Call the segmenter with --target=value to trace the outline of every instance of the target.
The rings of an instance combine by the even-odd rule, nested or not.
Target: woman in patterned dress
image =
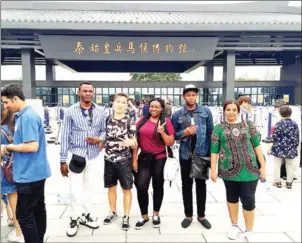
[[[273,138],[273,144],[271,153],[274,157],[275,164],[274,177],[274,186],[281,188],[282,186],[280,175],[280,171],[281,167],[282,159],[285,159],[285,163],[287,175],[286,187],[291,190],[294,177],[295,167],[296,169],[295,159],[298,155],[299,137],[299,129],[297,123],[292,120],[291,117],[292,112],[291,108],[287,106],[284,106],[280,108],[279,112],[282,119],[278,122],[276,124],[272,138]]]
[[[248,120],[246,121],[238,119],[240,108],[238,104],[233,101],[225,101],[223,109],[226,121],[216,125],[213,131],[211,139],[211,178],[215,183],[218,177],[223,179],[226,189],[228,211],[230,215],[232,226],[228,234],[229,239],[235,240],[241,231],[238,226],[239,198],[242,203],[246,229],[244,234],[247,239],[251,239],[254,221],[255,195],[258,179],[265,180],[265,162],[260,144],[261,138],[260,134],[252,122]],[[260,169],[257,164],[257,159],[260,164]],[[217,159],[218,161],[218,175],[217,172]]]
[[[16,218],[17,193],[16,184],[15,182],[11,183],[5,178],[3,170],[1,165],[1,194],[7,194],[8,196],[8,202],[11,207],[13,214],[13,220],[15,224],[16,228],[16,233],[14,234],[10,234],[8,237],[8,241],[13,242],[23,242],[24,240],[21,229]],[[8,136],[12,137],[14,129],[14,117],[12,112],[10,112],[1,105],[1,145],[8,144],[8,142],[6,138],[3,133],[3,132],[7,134]],[[5,163],[9,160],[8,156],[3,156],[1,163]]]

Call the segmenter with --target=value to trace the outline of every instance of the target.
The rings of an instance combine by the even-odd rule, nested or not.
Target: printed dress
[[[254,151],[254,148],[260,145],[261,136],[252,122],[248,121],[243,121],[236,124],[231,124],[224,122],[215,126],[211,137],[211,153],[219,154],[218,165],[218,176],[224,180],[235,181],[253,181],[259,179],[259,169],[257,165],[256,155]]]
[[[14,183],[12,184],[5,178],[3,170],[1,165],[1,194],[8,194],[12,193],[16,191],[16,184]],[[11,136],[11,132],[9,130],[7,125],[1,125],[1,129],[5,131],[9,136]],[[8,144],[8,142],[5,136],[1,133],[1,144]],[[8,160],[9,159],[8,156],[3,156],[2,160],[5,164]]]

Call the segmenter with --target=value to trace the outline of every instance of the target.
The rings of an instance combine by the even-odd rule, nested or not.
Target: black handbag
[[[205,180],[209,179],[210,160],[210,157],[202,156],[196,156],[195,151],[194,152],[191,156],[192,162],[190,174],[190,178],[195,179],[200,179]]]

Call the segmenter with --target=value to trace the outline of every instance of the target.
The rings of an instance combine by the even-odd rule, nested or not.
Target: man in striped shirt
[[[70,237],[76,236],[79,224],[95,229],[99,227],[98,223],[90,217],[91,207],[92,190],[93,184],[92,178],[93,170],[93,164],[100,162],[96,160],[100,151],[100,143],[105,140],[106,132],[106,120],[107,116],[104,108],[97,105],[92,102],[94,93],[94,88],[92,84],[88,82],[83,82],[79,87],[78,94],[80,101],[66,110],[62,124],[61,137],[61,150],[60,154],[61,172],[64,177],[69,177],[70,191],[71,221],[66,234]],[[78,185],[79,182],[83,184],[84,192],[79,190],[80,189]]]

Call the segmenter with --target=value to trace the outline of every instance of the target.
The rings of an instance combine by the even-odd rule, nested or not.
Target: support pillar
[[[36,85],[35,70],[35,66],[34,53],[32,49],[23,49],[21,50],[22,64],[22,71],[23,87],[23,91],[26,99],[35,99],[36,97]]]
[[[51,86],[52,82],[53,83],[55,79],[55,68],[52,61],[51,61],[47,59],[46,62],[46,82],[50,84],[51,85],[47,85],[47,86]]]
[[[210,82],[214,81],[214,65],[213,61],[209,62],[204,66],[204,81]]]
[[[235,78],[235,52],[233,51],[227,51],[223,61],[223,79],[222,83],[223,93],[223,102],[227,100],[233,100],[234,98]]]
[[[55,67],[52,61],[48,60],[46,60],[46,86],[51,87],[50,102],[53,105],[57,105],[58,103],[58,88],[52,87],[55,85],[53,85],[55,81]]]
[[[206,82],[210,82],[214,81],[213,74],[214,76],[214,65],[212,60],[205,65],[204,66],[204,81]],[[209,88],[203,88],[203,103],[207,105],[209,105]]]

